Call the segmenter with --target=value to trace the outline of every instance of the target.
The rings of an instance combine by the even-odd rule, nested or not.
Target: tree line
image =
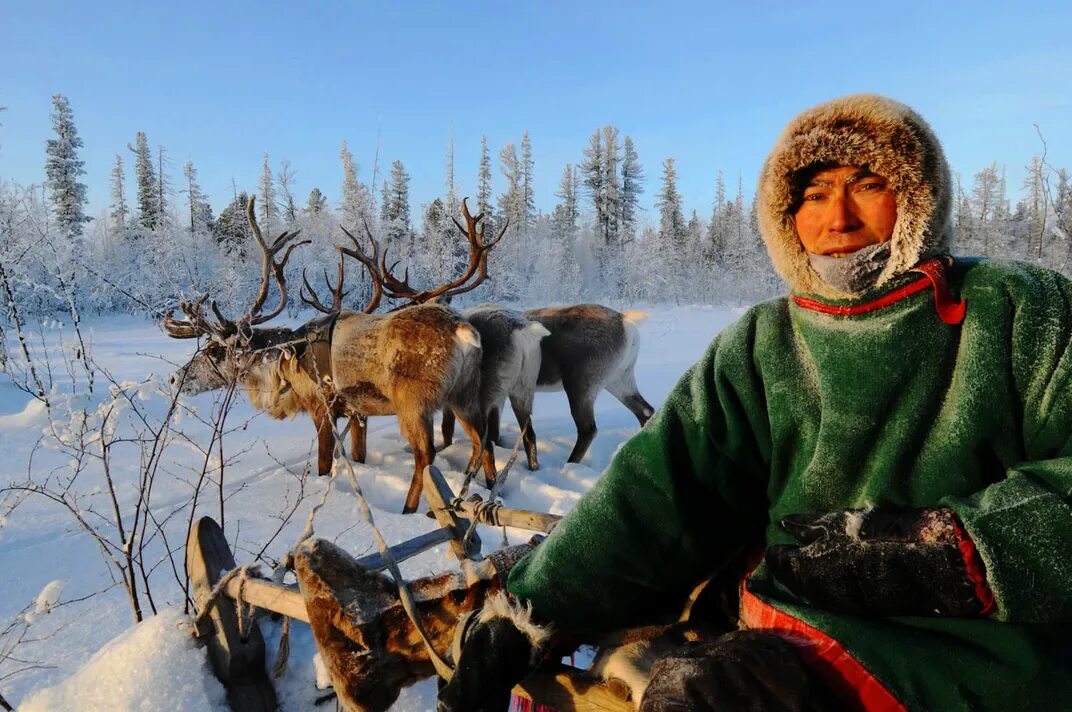
[[[379,186],[364,183],[347,142],[340,144],[340,201],[333,206],[317,186],[303,200],[294,194],[296,171],[287,159],[274,168],[266,152],[256,186],[234,187],[231,201],[216,213],[199,184],[193,161],[185,161],[181,180],[172,181],[165,147],[152,148],[144,131],[114,157],[109,208],[94,220],[85,214],[87,201],[80,139],[68,99],[58,94],[53,97],[52,131],[45,148],[45,183],[37,187],[0,182],[0,280],[26,314],[45,315],[75,299],[86,311],[161,314],[179,297],[211,292],[223,307],[239,309],[257,278],[258,265],[247,252],[246,202],[256,194],[258,219],[265,233],[299,229],[314,243],[296,254],[288,267],[288,283],[300,283],[303,268],[310,276],[334,271],[341,226],[360,238],[371,231],[416,284],[444,281],[464,263],[468,249],[453,223],[459,207],[453,140],[448,148],[443,193],[413,210],[405,165],[394,160]],[[487,215],[486,230],[490,236],[509,223],[507,235],[491,253],[488,282],[470,300],[511,302],[529,305],[588,300],[619,302],[749,303],[784,291],[764,255],[752,208],[739,179],[729,187],[722,171],[715,171],[710,209],[687,211],[678,190],[674,158],[662,160],[652,215],[639,208],[647,177],[632,139],[610,124],[593,130],[576,163],[564,165],[552,212],[537,211],[534,190],[534,152],[529,132],[498,150],[498,168],[506,190],[493,196],[493,161],[486,135],[476,161],[475,209]],[[1072,267],[1072,193],[1068,171],[1049,164],[1045,150],[1030,159],[1020,198],[1011,198],[1004,168],[995,163],[955,186],[956,253],[1027,259],[1068,273]],[[350,268],[351,304],[363,304],[365,277]],[[133,200],[129,200],[128,165],[133,171]]]

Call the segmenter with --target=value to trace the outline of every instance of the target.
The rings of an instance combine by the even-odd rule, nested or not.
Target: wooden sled
[[[255,624],[241,631],[234,601],[253,607],[255,613],[273,612],[311,624],[303,593],[298,586],[280,584],[265,579],[231,577],[212,600],[214,589],[223,576],[237,566],[221,529],[210,517],[203,517],[193,526],[187,544],[187,561],[195,603],[199,612],[210,608],[195,632],[199,638],[206,640],[213,671],[228,690],[228,702],[234,712],[270,712],[276,709],[276,696],[265,667],[265,644]],[[546,534],[560,520],[560,516],[485,504],[477,496],[459,503],[439,470],[432,465],[425,470],[424,494],[440,528],[389,548],[395,561],[402,561],[447,541],[458,560],[480,560],[480,541],[474,531],[467,542],[464,536],[473,520],[492,526],[510,526]],[[624,694],[604,684],[583,670],[562,665],[535,673],[514,689],[514,694],[560,712],[630,712],[634,708]],[[367,571],[382,571],[387,566],[378,552],[353,561]]]

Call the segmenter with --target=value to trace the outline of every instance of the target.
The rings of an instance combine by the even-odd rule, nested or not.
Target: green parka
[[[793,171],[819,161],[868,166],[890,179],[898,199],[899,221],[893,240],[894,257],[910,265],[943,252],[948,240],[948,175],[939,146],[922,121],[905,107],[878,97],[851,97],[818,107],[790,124],[765,167],[758,198],[765,240],[795,295],[758,305],[719,335],[699,363],[687,372],[647,426],[620,450],[600,480],[545,542],[511,572],[508,590],[532,603],[537,614],[564,628],[596,631],[636,625],[680,601],[692,586],[752,549],[792,541],[776,524],[786,514],[877,506],[949,506],[956,511],[983,561],[997,609],[987,618],[857,618],[809,607],[775,584],[761,565],[742,588],[742,625],[777,630],[823,649],[866,707],[923,709],[1049,709],[1072,700],[1072,283],[1052,271],[1014,263],[958,260],[945,274],[950,294],[967,306],[962,317],[949,318],[947,289],[904,267],[889,271],[875,291],[864,295],[841,295],[818,283],[798,254],[799,243],[784,231]],[[915,153],[903,136],[875,126],[876,117],[916,137]],[[860,136],[875,138],[875,150],[860,149]],[[838,154],[838,139],[849,146],[850,155]]]

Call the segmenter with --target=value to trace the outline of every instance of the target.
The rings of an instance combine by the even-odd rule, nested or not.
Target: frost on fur
[[[504,591],[499,591],[489,598],[481,611],[478,622],[485,623],[497,618],[506,618],[519,630],[523,633],[535,649],[541,649],[552,634],[552,629],[535,623],[532,619],[532,606],[530,602],[520,603],[513,603]]]

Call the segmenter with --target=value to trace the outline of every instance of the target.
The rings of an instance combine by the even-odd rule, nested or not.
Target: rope
[[[198,630],[211,613],[212,608],[225,596],[224,590],[231,580],[239,578],[240,583],[238,595],[235,599],[236,611],[239,633],[244,641],[247,637],[247,627],[243,608],[244,604],[242,594],[244,583],[251,578],[262,578],[259,563],[237,567],[229,571],[223,575],[213,588],[194,620],[194,630]],[[252,612],[253,605],[246,606]]]
[[[273,666],[272,673],[274,678],[281,678],[285,672],[289,658],[290,650],[290,643],[289,638],[291,617],[284,617],[281,629],[281,636],[278,650],[275,662]]]
[[[529,427],[529,423],[527,420],[516,442],[509,458],[494,482],[487,501],[475,503],[474,516],[463,538],[463,546],[467,551],[472,538],[475,534],[478,522],[485,514],[489,517],[488,521],[498,525],[497,520],[489,518],[497,516],[497,510],[503,506],[497,501],[499,492],[505,483],[511,469],[518,457],[522,443]],[[464,496],[464,487],[462,494],[451,502],[451,506],[456,509]]]

